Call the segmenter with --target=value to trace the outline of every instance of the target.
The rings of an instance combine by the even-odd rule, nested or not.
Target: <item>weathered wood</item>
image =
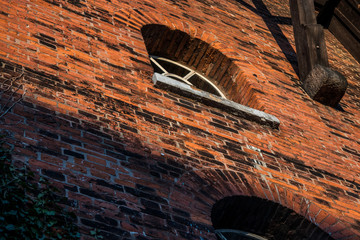
[[[307,66],[306,59],[306,49],[304,49],[302,42],[304,41],[303,38],[303,28],[301,27],[300,18],[304,18],[299,16],[304,14],[303,13],[303,12],[299,10],[298,1],[296,0],[290,0],[290,8],[293,26],[293,28],[295,39],[296,51],[299,68],[299,73],[300,79],[304,79],[306,76],[306,71],[303,66]]]
[[[324,36],[324,31],[322,26],[316,22],[314,3],[313,0],[290,0],[290,7],[293,25],[299,70],[299,74],[300,78],[303,82],[303,87],[311,98],[324,104],[334,107],[339,103],[345,92],[347,85],[346,79],[339,73],[334,71],[329,68],[327,53]],[[323,13],[325,19],[329,18],[326,11],[335,10],[335,7],[328,3]],[[329,0],[333,5],[335,0]]]
[[[290,5],[292,19],[297,21],[297,25],[314,24],[316,23],[315,10],[313,0],[290,0]],[[295,24],[294,22],[292,23]]]
[[[328,61],[326,51],[326,47],[324,37],[323,29],[321,25],[316,24],[315,8],[314,7],[313,0],[290,0],[290,7],[292,19],[295,38],[295,42],[296,46],[299,69],[299,75],[301,80],[304,81],[306,77],[315,66],[315,65],[319,64],[324,66],[328,66]]]
[[[353,8],[347,1],[340,1],[334,12],[335,16],[341,21],[342,21],[344,25],[348,28],[350,32],[360,39],[360,10],[358,9]]]
[[[324,39],[324,33],[323,28],[321,25],[317,24],[308,24],[310,25],[305,25],[305,36],[307,37],[306,46],[309,52],[309,60],[308,67],[311,71],[314,67],[316,65],[321,65],[327,67],[329,66],[328,61],[328,59],[326,47]]]
[[[331,106],[336,107],[345,93],[348,84],[344,76],[337,72],[330,69],[330,68],[319,65],[316,65],[308,75],[304,81],[303,86],[305,90],[311,98],[323,104]]]
[[[349,0],[349,2],[353,7],[354,5],[354,8],[360,9],[360,0]]]
[[[360,39],[350,32],[348,28],[344,25],[342,21],[341,21],[336,17],[334,17],[331,22],[329,26],[329,30],[342,44],[357,61],[360,62]]]
[[[319,0],[315,0],[316,7],[320,12],[317,17],[319,25],[321,24],[331,32],[344,46],[355,59],[360,63],[360,0]],[[330,5],[333,4],[332,6],[333,8],[336,1],[340,1],[339,2],[332,11],[331,7],[329,10]]]
[[[341,0],[328,0],[324,5],[317,16],[317,23],[322,25],[325,29],[326,28],[330,25],[331,20],[334,15],[335,8],[337,7]]]
[[[358,9],[360,9],[360,0],[341,0],[339,1],[346,2],[348,4],[350,4],[353,8]],[[316,6],[320,6],[321,8],[330,0],[314,0],[315,6],[316,8]]]

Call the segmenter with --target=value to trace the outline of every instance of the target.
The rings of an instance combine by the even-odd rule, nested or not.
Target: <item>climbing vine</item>
[[[19,239],[29,240],[40,239],[67,239],[71,240],[81,238],[75,223],[76,218],[74,214],[66,211],[58,204],[65,200],[57,195],[59,191],[51,185],[47,179],[41,177],[36,178],[34,173],[25,167],[19,169],[13,165],[11,159],[11,152],[7,147],[2,137],[0,140],[0,231],[0,240]]]

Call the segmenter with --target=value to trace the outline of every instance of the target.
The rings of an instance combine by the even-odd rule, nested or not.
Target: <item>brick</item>
[[[14,147],[13,154],[14,161],[29,164],[31,168],[52,179],[54,183],[65,191],[79,219],[83,239],[90,239],[89,229],[97,227],[104,239],[215,239],[212,228],[211,208],[216,202],[231,196],[257,196],[285,206],[318,225],[337,239],[357,239],[360,235],[357,224],[360,220],[357,196],[359,192],[358,171],[360,130],[358,97],[360,90],[358,80],[360,66],[343,46],[330,32],[326,31],[327,47],[331,68],[342,73],[350,84],[337,109],[324,106],[308,97],[302,88],[296,72],[296,58],[289,6],[278,0],[246,3],[242,1],[229,1],[131,2],[119,2],[100,0],[95,2],[46,0],[29,2],[20,0],[14,5],[5,0],[0,0],[1,9],[0,14],[0,86],[4,79],[17,76],[24,66],[23,89],[27,90],[26,99],[15,106],[0,125],[10,136],[8,142]],[[148,57],[148,53],[165,57],[188,65],[213,80],[231,100],[275,116],[281,121],[278,130],[259,124],[213,104],[206,104],[203,99],[186,97],[182,92],[173,93],[156,87],[151,81],[153,70]]]

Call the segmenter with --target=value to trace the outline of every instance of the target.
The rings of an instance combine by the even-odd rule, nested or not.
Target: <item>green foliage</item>
[[[56,195],[59,191],[50,185],[47,179],[41,178],[35,181],[35,176],[33,172],[25,168],[18,169],[12,165],[10,151],[4,147],[4,142],[0,140],[0,233],[0,240],[21,239],[25,240],[48,239],[64,239],[68,240],[79,239],[80,235],[77,227],[74,222],[76,218],[74,214],[66,211],[58,205],[63,199]]]
[[[99,230],[98,229],[94,229],[90,231],[90,235],[96,239],[97,240],[102,240],[103,238],[102,234],[101,236]]]

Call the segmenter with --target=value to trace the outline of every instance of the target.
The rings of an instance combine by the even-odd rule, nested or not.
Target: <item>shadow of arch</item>
[[[258,235],[270,240],[301,240],[305,239],[310,240],[332,240],[332,237],[307,219],[288,208],[284,207],[277,203],[256,197],[250,196],[233,196],[231,197],[225,197],[214,204],[211,214],[213,225],[215,229],[228,229],[239,230]],[[226,232],[222,234],[227,236],[226,240],[239,239],[236,237],[241,236],[230,232]],[[242,239],[251,239],[245,237]]]
[[[266,195],[262,189],[261,183],[255,174],[250,172],[242,173],[237,171],[218,169],[203,169],[185,173],[182,177],[177,180],[169,197],[170,205],[191,213],[191,217],[196,219],[199,223],[206,224],[216,229],[225,228],[241,229],[245,231],[252,229],[242,228],[241,224],[237,227],[231,224],[231,221],[239,221],[231,213],[236,213],[238,208],[243,209],[242,204],[252,204],[260,206],[259,211],[264,211],[262,216],[256,216],[255,218],[264,218],[271,219],[279,211],[278,221],[273,222],[270,228],[276,231],[283,227],[281,232],[288,232],[282,238],[278,236],[271,237],[272,232],[268,231],[268,239],[284,240],[291,239],[329,240],[332,239],[359,239],[353,232],[350,224],[341,220],[335,215],[323,209],[321,205],[303,196],[298,192],[292,189],[284,189],[284,194],[280,195],[277,190],[275,184],[269,182],[269,187],[270,195]],[[304,230],[310,237],[298,238],[292,236]],[[299,228],[287,228],[281,225],[286,219],[291,226],[296,226]],[[230,219],[230,223],[222,223],[222,213],[226,218]],[[222,205],[228,208],[221,211],[218,210]],[[264,233],[255,230],[253,233],[259,235]],[[241,204],[237,208],[236,204]],[[268,208],[272,208],[271,212]],[[213,220],[217,218],[221,220]]]
[[[257,92],[251,85],[244,72],[234,63],[235,59],[227,56],[221,52],[221,49],[226,47],[220,44],[213,35],[209,37],[209,33],[196,31],[193,36],[192,32],[187,33],[176,29],[174,30],[164,25],[156,24],[149,24],[142,27],[141,32],[149,55],[153,55],[166,58],[184,65],[192,69],[206,77],[222,91],[229,100],[254,108],[262,110],[258,102]],[[207,39],[203,40],[195,36],[202,36],[208,35]]]

